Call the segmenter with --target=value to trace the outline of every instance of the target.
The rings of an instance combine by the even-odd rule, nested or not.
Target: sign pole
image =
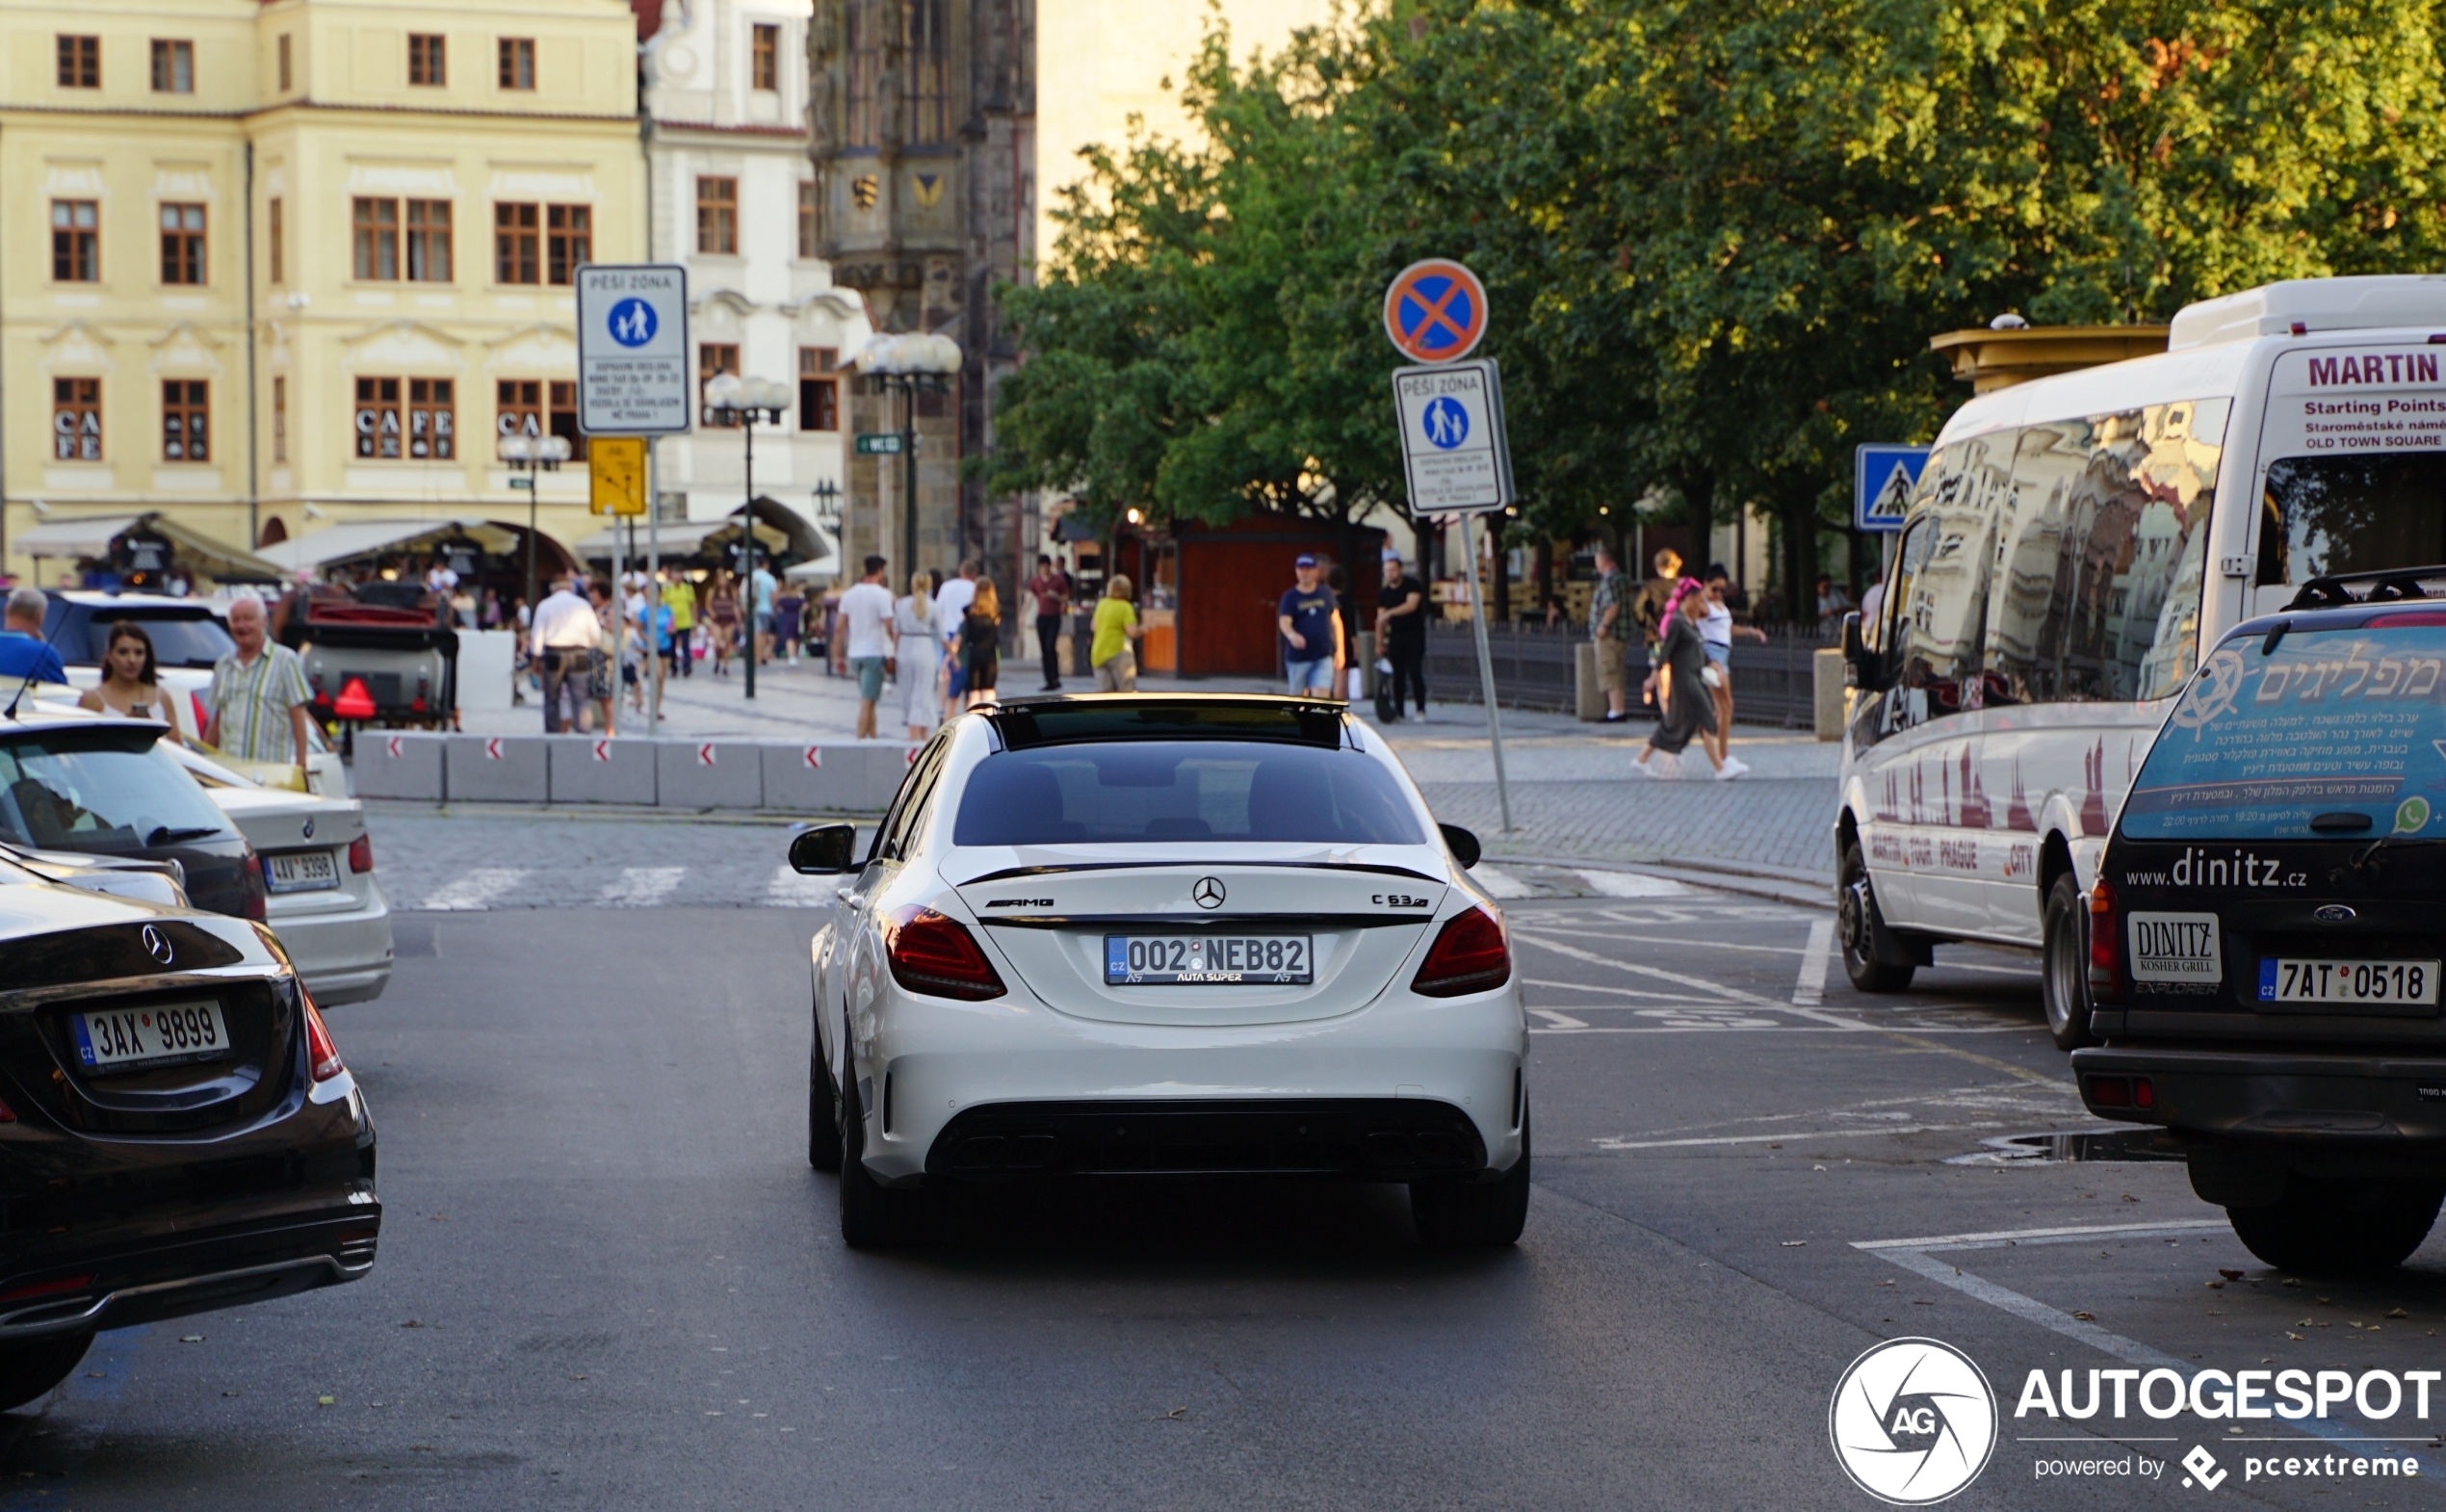
[[[647,538],[647,626],[646,660],[651,671],[646,724],[649,739],[659,736],[659,714],[663,691],[664,659],[658,652],[662,586],[660,580],[659,544],[659,520],[655,437],[646,436]]]
[[[1489,730],[1503,831],[1508,833],[1514,830],[1496,693],[1496,687],[1475,538],[1474,514],[1465,513],[1462,517],[1465,556],[1468,562],[1474,642]]]

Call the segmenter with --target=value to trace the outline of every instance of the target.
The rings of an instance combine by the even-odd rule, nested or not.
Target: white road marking
[[[1599,939],[1610,942],[1654,944],[1687,948],[1695,942],[1688,936],[1676,937],[1623,933],[1617,930],[1582,927],[1562,922],[1568,918],[1592,918],[1601,921],[1611,916],[1600,914],[1573,916],[1538,916],[1532,925],[1542,934]],[[1727,952],[1799,956],[1806,953],[1802,946],[1771,946],[1706,939],[1703,947],[1710,952]]]
[[[1602,896],[1630,899],[1686,896],[1689,890],[1678,881],[1645,874],[1596,870],[1579,870],[1573,873],[1584,880],[1592,892]]]
[[[1817,1007],[1822,1002],[1833,939],[1834,920],[1821,918],[1812,922],[1792,996],[1792,1004],[1799,1007]]]
[[[2097,1226],[2056,1227],[1887,1239],[1853,1241],[1851,1247],[1866,1251],[1955,1249],[2009,1246],[2031,1242],[2065,1242],[2110,1236],[2146,1237],[2175,1233],[2228,1228],[2227,1222],[2222,1219]]]
[[[1516,925],[1513,929],[1515,937],[1547,950],[1593,964],[1674,982],[1679,985],[1709,992],[1733,1001],[1750,1003],[1762,1006],[1782,1006],[1760,996],[1664,969],[1618,960],[1556,941],[1540,938]]]
[[[1668,1002],[1685,1002],[1685,995],[1655,992],[1596,984],[1575,983],[1550,979],[1523,978],[1524,985],[1555,988],[1570,991],[1585,991],[1643,999],[1651,999]]]
[[[598,899],[597,907],[657,907],[676,889],[686,873],[687,867],[636,867],[624,869],[618,880],[604,889]]]
[[[826,906],[831,902],[840,879],[835,877],[803,875],[786,864],[778,866],[768,884],[764,902],[766,906],[809,908]]]
[[[1635,1141],[1607,1137],[1592,1141],[1599,1149],[1610,1151],[1790,1141],[1875,1135],[1898,1135],[1921,1133],[1992,1129],[2004,1126],[1993,1121],[1961,1124],[1938,1124],[1889,1125],[1842,1130],[1784,1133]]]
[[[480,868],[436,889],[419,905],[423,911],[481,911],[489,909],[495,901],[518,888],[531,873],[527,869],[501,868]]]
[[[1483,863],[1470,870],[1470,873],[1486,893],[1496,899],[1517,899],[1533,896],[1534,890],[1527,883],[1497,868]]]
[[[1531,1008],[1526,1010],[1546,1020],[1550,1027],[1561,1029],[1584,1029],[1589,1027],[1585,1021],[1556,1010],[1542,1008]]]

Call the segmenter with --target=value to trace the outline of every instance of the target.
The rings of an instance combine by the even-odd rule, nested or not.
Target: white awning
[[[405,549],[423,540],[456,534],[473,538],[489,553],[500,554],[513,549],[519,540],[516,533],[480,517],[433,520],[395,520],[353,522],[336,525],[262,548],[260,555],[292,575],[389,551]]]
[[[716,534],[736,535],[739,523],[736,515],[726,519],[662,522],[655,534],[655,543],[662,556],[676,558],[697,555],[708,537]],[[587,560],[609,560],[616,548],[626,552],[634,546],[633,563],[641,563],[647,549],[648,533],[640,525],[633,542],[625,525],[605,530],[577,543],[577,555]],[[776,554],[791,544],[787,532],[760,521],[755,531],[761,551]]]
[[[38,559],[107,558],[112,542],[145,516],[132,513],[46,521],[11,537],[10,544],[13,550]]]
[[[195,530],[159,511],[146,512],[47,521],[10,538],[11,548],[37,559],[108,559],[116,539],[139,528],[170,541],[180,557],[214,578],[276,582],[283,574],[267,557],[235,547]]]

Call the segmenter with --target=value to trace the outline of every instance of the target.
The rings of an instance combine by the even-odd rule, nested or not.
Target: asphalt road
[[[1959,1507],[2112,1507],[2201,1496],[2183,1476],[2039,1479],[2040,1459],[2173,1460],[2209,1440],[2224,1499],[2302,1507],[2432,1502],[2434,1481],[2243,1481],[2244,1455],[2331,1451],[2287,1424],[2015,1418],[2026,1373],[2171,1361],[2184,1367],[2421,1368],[2439,1363],[2446,1244],[2387,1284],[2289,1286],[2249,1258],[2173,1164],[2071,1162],[2009,1156],[1990,1140],[2090,1127],[2043,1033],[2026,959],[1956,950],[1906,998],[1862,1001],[1828,964],[1825,912],[1695,891],[1668,898],[1518,898],[1508,905],[1538,1026],[1531,1080],[1540,1172],[1526,1237],[1516,1250],[1456,1257],[1419,1249],[1399,1189],[1246,1184],[1061,1192],[962,1207],[951,1243],[926,1254],[849,1254],[836,1236],[834,1182],[804,1164],[806,914],[786,907],[481,910],[403,917],[399,975],[385,999],[331,1015],[379,1122],[386,1233],[374,1275],[339,1290],[107,1336],[64,1388],[0,1424],[0,1508],[1004,1507],[1868,1507],[1829,1448],[1828,1399],[1847,1363],[1885,1338],[1933,1335],[1977,1359],[1999,1396],[2002,1441]],[[2352,1432],[2419,1436],[2424,1470],[2446,1462],[2407,1415]]]

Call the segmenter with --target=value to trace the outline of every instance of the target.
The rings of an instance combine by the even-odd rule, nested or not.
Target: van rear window
[[[2120,822],[2125,836],[2142,840],[2325,838],[2446,836],[2446,626],[2424,613],[2419,621],[2286,634],[2269,653],[2260,639],[2233,640],[2214,651],[2185,691],[2138,775]]]

